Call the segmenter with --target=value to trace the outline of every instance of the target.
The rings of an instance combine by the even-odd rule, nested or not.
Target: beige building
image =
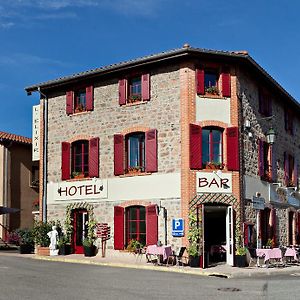
[[[20,212],[0,215],[0,237],[5,240],[7,232],[19,228],[28,228],[33,226],[33,216],[32,212],[34,209],[33,204],[36,199],[38,199],[38,164],[33,164],[31,159],[32,155],[31,150],[31,139],[21,136],[4,132],[0,132],[0,206],[20,209]]]

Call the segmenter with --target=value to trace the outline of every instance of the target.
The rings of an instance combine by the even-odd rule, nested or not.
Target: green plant
[[[22,244],[30,245],[34,245],[34,242],[33,229],[29,229],[27,228],[25,229],[18,229],[17,232],[20,238],[19,243]]]
[[[134,102],[141,101],[142,100],[141,95],[136,95],[138,94],[134,95],[130,95],[129,98],[129,102],[133,103]]]
[[[83,176],[83,173],[81,172],[73,171],[72,174],[72,178],[77,178],[75,177]]]
[[[271,247],[273,248],[275,245],[274,239],[270,239],[270,237],[267,241],[266,246]]]
[[[54,222],[48,222],[36,221],[34,224],[32,232],[34,241],[37,245],[44,247],[48,247],[50,243],[50,240],[48,236],[47,235],[48,232],[52,230],[52,226],[54,225]]]
[[[191,256],[195,257],[199,255],[199,244],[201,232],[201,230],[198,225],[198,222],[196,214],[191,212],[189,215],[189,226],[188,233],[187,237],[189,242],[189,246],[187,250],[188,254]]]
[[[59,248],[65,245],[70,245],[71,243],[67,235],[64,234],[60,236],[57,243],[58,248]]]
[[[134,239],[130,240],[130,241],[126,249],[127,250],[131,252],[136,252],[138,248],[139,249],[143,247],[143,246],[140,242]]]
[[[247,251],[248,250],[244,247],[237,247],[236,250],[235,254],[238,256],[241,256],[246,255]]]
[[[219,95],[219,91],[217,87],[218,86],[208,86],[210,87],[206,87],[205,90],[206,93],[215,95]]]

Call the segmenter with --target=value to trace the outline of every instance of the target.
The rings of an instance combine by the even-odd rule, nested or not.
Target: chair
[[[136,256],[136,262],[140,257],[140,261],[141,261],[144,254],[146,254],[146,247],[142,247],[139,245],[138,244],[134,252],[134,253]]]
[[[186,249],[186,247],[181,247],[179,252],[177,255],[173,250],[173,253],[168,257],[167,262],[167,266],[169,266],[170,257],[171,258],[173,259],[173,263],[172,263],[174,266],[174,261],[176,262],[176,266],[183,266],[185,264],[188,264],[188,257],[183,255]],[[185,263],[184,262],[185,259]]]
[[[257,260],[256,249],[254,248],[247,248],[246,246],[246,255],[247,263],[249,260],[249,267],[250,267],[252,262],[256,263],[255,264],[255,266],[258,266],[258,262]]]

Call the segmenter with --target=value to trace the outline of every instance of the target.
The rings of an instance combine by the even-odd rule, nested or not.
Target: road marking
[[[291,273],[293,274],[289,274],[292,276],[300,276],[300,273]]]

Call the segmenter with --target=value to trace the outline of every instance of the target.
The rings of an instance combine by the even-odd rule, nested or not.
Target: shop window
[[[259,91],[259,111],[263,116],[268,117],[272,115],[272,102],[271,95],[265,91],[261,89]]]
[[[139,241],[142,245],[146,245],[146,212],[145,207],[141,206],[133,206],[126,208],[126,230],[125,228],[126,236],[126,242],[125,246],[127,247],[131,240],[135,240]]]
[[[266,141],[260,140],[258,142],[259,152],[258,156],[259,164],[259,175],[263,180],[268,181],[272,181],[272,174],[273,170],[275,173],[275,166],[273,169],[271,158],[272,160],[272,156],[271,152],[272,148]]]
[[[250,248],[254,248],[255,246],[254,226],[254,224],[248,223],[244,223],[244,245]]]
[[[39,166],[32,166],[32,168],[30,174],[30,181],[29,186],[34,188],[38,188],[39,186]]]
[[[64,142],[62,144],[62,180],[73,178],[78,179],[76,178],[95,177],[99,177],[99,138],[93,138],[89,140],[77,140],[72,143]]]
[[[272,239],[272,235],[271,224],[271,218],[270,220],[271,215],[271,211],[269,208],[265,208],[265,209],[260,211],[260,232],[262,245],[266,246],[269,240]]]
[[[153,129],[146,132],[135,132],[128,134],[124,136],[120,134],[116,134],[114,137],[114,175],[121,175],[125,173],[138,174],[144,172],[157,172],[157,130]]]
[[[231,86],[230,71],[228,67],[223,67],[220,74],[220,68],[215,69],[213,68],[199,68],[196,70],[197,88],[197,94],[202,95],[213,95],[227,97],[231,97]]]
[[[66,92],[66,113],[69,115],[93,110],[93,86],[88,86],[88,87],[76,89],[71,91]]]
[[[223,133],[221,130],[212,128],[203,128],[202,131],[202,159],[203,167],[211,168],[209,167],[223,168],[223,155],[222,151],[223,147]]]
[[[150,100],[150,75],[148,74],[144,74],[137,76],[133,76],[119,80],[119,104],[122,105],[129,103],[137,103],[142,101],[146,101]]]
[[[293,112],[289,109],[285,109],[284,113],[284,117],[285,127],[286,132],[292,135],[293,135],[294,131],[294,119]]]

